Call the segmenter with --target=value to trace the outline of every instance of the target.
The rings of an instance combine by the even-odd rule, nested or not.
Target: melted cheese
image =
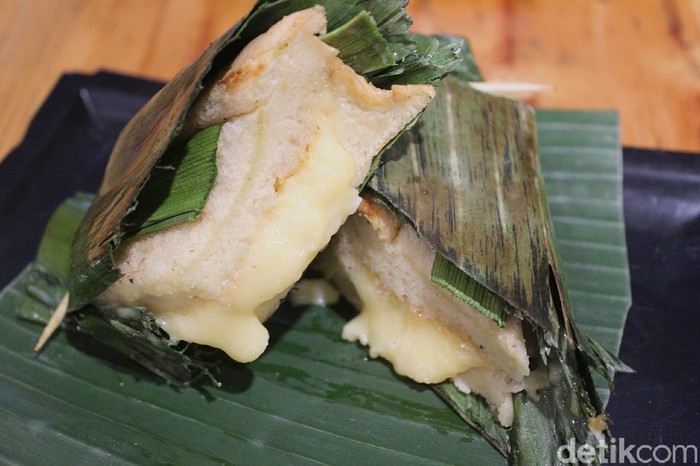
[[[329,121],[324,122],[309,149],[308,157],[294,174],[285,181],[278,193],[277,203],[266,219],[264,225],[252,244],[248,255],[232,285],[228,286],[222,300],[189,299],[176,304],[160,298],[149,303],[148,309],[159,317],[159,324],[174,338],[205,344],[223,349],[232,358],[240,362],[249,362],[257,358],[267,346],[268,334],[261,321],[268,317],[269,301],[276,301],[302,274],[307,265],[326,243],[348,216],[356,210],[360,202],[357,190],[352,183],[356,171],[354,160],[333,137],[335,133]]]
[[[275,209],[269,221],[265,223],[252,246],[238,279],[238,288],[234,296],[230,297],[235,307],[250,309],[271,299],[297,281],[306,267],[340,227],[347,217],[357,209],[361,200],[352,182],[356,172],[353,159],[333,138],[334,131],[321,130],[311,149],[309,159],[295,175],[284,184]]]
[[[348,272],[363,305],[361,313],[345,325],[342,335],[344,339],[368,345],[371,357],[381,356],[391,362],[396,372],[422,383],[439,383],[471,368],[486,365],[476,349],[470,342],[462,341],[459,337],[426,318],[411,310],[406,302],[386,290],[363,265],[356,264]]]
[[[412,226],[401,222],[387,207],[365,198],[357,214],[349,218],[334,240],[328,252],[319,260],[319,266],[361,313],[344,327],[343,337],[369,346],[372,357],[381,356],[391,362],[397,372],[420,382],[435,384],[452,378],[457,388],[467,393],[475,392],[486,399],[504,426],[511,425],[513,417],[512,394],[524,389],[533,394],[541,383],[540,377],[530,373],[529,363],[520,321],[514,317],[508,318],[505,328],[501,328],[441,287],[430,281],[430,269],[436,253],[426,240],[417,235]]]

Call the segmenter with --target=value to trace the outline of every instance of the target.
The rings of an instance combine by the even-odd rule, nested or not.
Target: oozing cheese
[[[384,288],[378,280],[373,280],[372,274],[363,265],[357,264],[348,270],[349,276],[363,304],[362,312],[343,327],[342,337],[347,340],[356,341],[369,346],[370,356],[375,357],[381,356],[391,362],[396,372],[422,383],[439,383],[471,368],[486,365],[471,342],[463,341],[457,336],[411,310],[406,302]]]
[[[357,214],[350,217],[335,237],[330,247],[318,263],[319,267],[341,290],[360,312],[343,330],[343,338],[356,340],[367,346],[371,355],[387,359],[398,373],[423,383],[437,383],[452,379],[460,390],[477,393],[488,401],[505,427],[511,424],[513,416],[512,394],[537,384],[528,383],[529,362],[520,320],[511,316],[503,329],[430,280],[430,270],[435,253],[427,241],[418,236],[411,225],[401,222],[383,205],[366,198]]]
[[[212,300],[194,299],[183,302],[177,307],[169,307],[166,299],[151,303],[149,310],[159,316],[159,324],[173,337],[221,348],[237,361],[248,362],[257,358],[268,345],[268,332],[261,323],[268,312],[266,303],[277,300],[300,277],[308,264],[350,214],[356,210],[360,202],[357,190],[352,184],[355,171],[354,160],[334,139],[335,132],[327,120],[326,126],[320,128],[315,139],[309,148],[308,157],[296,173],[285,181],[278,193],[277,203],[251,246],[246,260],[242,265],[233,285],[226,288],[224,299]]]

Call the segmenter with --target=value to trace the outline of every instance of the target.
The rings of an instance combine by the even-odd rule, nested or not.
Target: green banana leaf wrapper
[[[600,438],[595,437],[589,426],[603,415],[603,404],[597,394],[592,373],[597,372],[611,384],[614,372],[631,370],[581,330],[575,320],[562,267],[537,153],[537,134],[534,111],[521,103],[475,91],[464,79],[449,76],[439,86],[437,95],[417,125],[384,154],[385,162],[368,184],[371,195],[393,208],[399,217],[414,226],[419,235],[428,241],[437,252],[431,278],[502,326],[507,313],[522,318],[528,325],[539,347],[539,358],[531,358],[531,366],[543,365],[548,368],[552,385],[535,401],[521,393],[515,397],[516,421],[510,430],[500,427],[481,397],[462,393],[450,382],[435,385],[435,390],[504,455],[517,464],[557,464],[556,448],[572,438],[597,448]]]

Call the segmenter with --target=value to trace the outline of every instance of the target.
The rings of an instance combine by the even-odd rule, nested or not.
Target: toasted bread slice
[[[239,362],[255,360],[267,346],[268,334],[262,323],[273,311],[310,262],[360,203],[358,188],[367,175],[373,158],[422,111],[435,93],[431,85],[394,86],[391,90],[377,89],[338,59],[336,50],[322,42],[317,35],[325,32],[326,22],[324,9],[318,6],[289,15],[248,44],[225,73],[201,94],[187,118],[185,133],[223,122],[218,142],[217,160],[218,176],[200,219],[134,240],[120,249],[116,264],[124,276],[97,299],[100,305],[125,304],[144,307],[157,316],[162,327],[174,338],[221,348]]]

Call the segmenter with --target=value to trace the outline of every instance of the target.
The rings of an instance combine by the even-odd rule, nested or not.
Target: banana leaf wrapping
[[[57,305],[56,297],[67,289],[70,299],[67,326],[89,334],[129,355],[138,362],[176,384],[186,384],[209,372],[210,360],[202,355],[212,353],[170,339],[143,309],[121,307],[126,318],[116,318],[113,310],[97,308],[89,303],[122,276],[114,264],[113,255],[124,240],[151,233],[197,218],[203,209],[217,175],[216,145],[220,127],[211,127],[193,135],[181,133],[187,113],[201,91],[227,67],[247,43],[288,14],[320,4],[326,9],[328,32],[320,38],[339,50],[339,56],[357,72],[379,87],[411,83],[434,84],[461,63],[460,54],[464,54],[463,40],[456,38],[424,39],[409,33],[410,19],[405,12],[406,1],[339,1],[259,0],[249,14],[208,47],[197,60],[178,74],[151,99],[125,126],[112,150],[100,189],[84,215],[73,228],[72,247],[67,257],[65,248],[55,252],[62,256],[60,269],[47,270],[40,256],[28,278],[34,292],[23,306],[22,316],[47,321],[49,310]],[[51,287],[51,293],[39,292],[43,287]],[[68,205],[56,214],[61,217]],[[49,244],[41,250],[52,251]]]
[[[485,402],[478,395],[461,393],[450,382],[434,385],[435,390],[504,455],[514,464],[557,464],[556,448],[571,439],[597,447],[599,439],[588,424],[605,415],[591,373],[597,371],[611,383],[614,372],[631,369],[580,330],[574,319],[538,160],[535,114],[531,108],[512,100],[481,93],[459,77],[449,77],[441,84],[437,95],[417,125],[385,154],[385,161],[367,186],[371,195],[388,205],[437,251],[431,278],[501,325],[506,313],[524,319],[532,330],[539,347],[540,364],[547,365],[552,386],[534,400],[521,393],[515,396],[515,422],[510,430],[498,425]]]

